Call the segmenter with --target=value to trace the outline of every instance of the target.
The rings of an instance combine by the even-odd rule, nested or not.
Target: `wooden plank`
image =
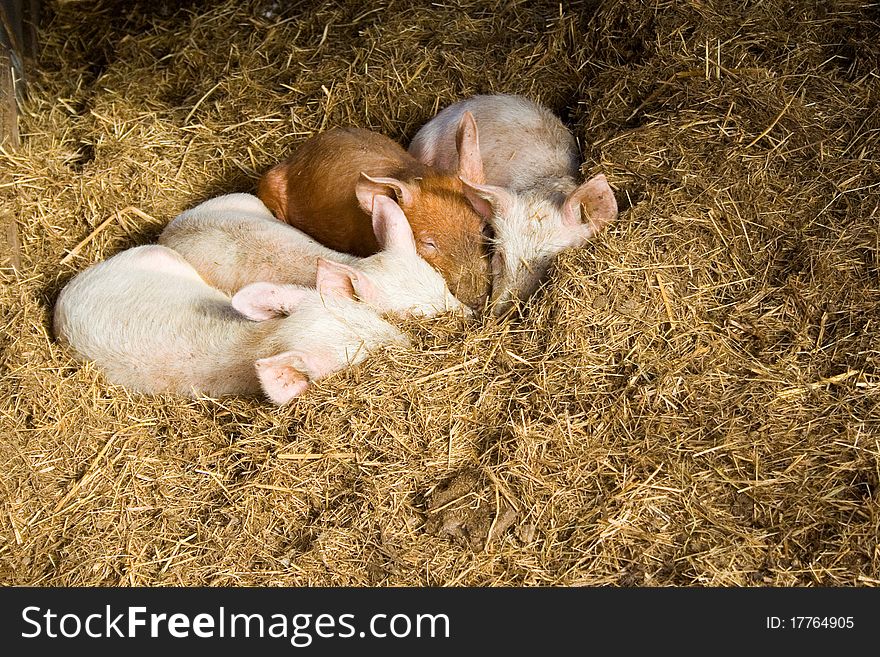
[[[16,148],[20,145],[17,116],[17,108],[15,75],[9,50],[4,46],[0,45],[0,144],[6,144]]]
[[[23,26],[23,9],[22,0],[0,0],[0,27],[4,31],[3,42],[8,48],[21,54],[23,48],[24,33]]]
[[[20,92],[17,88],[17,78],[21,76],[22,62],[17,52],[21,43],[20,28],[21,21],[19,16],[20,2],[4,0],[0,4],[0,144],[10,145],[16,147],[20,146],[17,117],[17,96]]]

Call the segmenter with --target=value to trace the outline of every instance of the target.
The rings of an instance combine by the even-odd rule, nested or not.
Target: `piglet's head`
[[[493,312],[502,314],[518,301],[524,301],[540,287],[557,255],[567,249],[581,246],[617,217],[618,211],[616,200],[605,176],[600,173],[573,190],[559,203],[538,195],[517,194],[499,186],[476,184],[463,178],[465,192],[479,213],[486,218],[493,230],[492,278],[493,284],[492,300]]]
[[[423,176],[404,180],[387,177],[372,177],[362,173],[355,191],[361,208],[372,215],[374,210],[373,199],[379,196],[393,196],[410,225],[417,253],[442,274],[454,296],[472,308],[482,307],[490,288],[489,264],[483,236],[485,221],[465,195],[459,176],[482,181],[483,173],[475,122],[468,112],[459,127],[457,143],[460,155],[458,172],[451,174],[430,170]]]
[[[392,312],[402,317],[413,316],[430,316],[452,310],[471,314],[470,310],[453,296],[443,276],[418,254],[416,243],[408,221],[399,205],[388,197],[377,195],[373,198],[372,223],[374,232],[382,251],[360,261],[355,268],[325,261],[318,261],[318,275],[319,285],[323,278],[337,277],[344,286],[346,279],[352,282],[357,298],[381,312]]]

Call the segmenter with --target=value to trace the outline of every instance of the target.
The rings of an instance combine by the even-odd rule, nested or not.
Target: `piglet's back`
[[[332,129],[314,136],[298,145],[291,156],[268,171],[259,181],[257,195],[276,217],[304,231],[329,248],[363,257],[376,253],[380,248],[373,233],[370,216],[361,209],[355,191],[362,172],[372,176],[410,177],[422,175],[424,166],[407,153],[399,144],[381,134],[358,128],[347,127]]]
[[[318,258],[349,264],[359,262],[359,258],[327,248],[296,228],[277,220],[258,198],[249,194],[234,193],[211,199],[183,212],[171,221],[158,238],[159,243],[176,251],[190,263],[208,284],[231,295],[246,285],[257,281],[315,286]]]
[[[194,388],[210,387],[245,392],[259,388],[253,368],[241,368],[235,361],[237,346],[249,330],[248,322],[230,306],[229,297],[205,284],[194,269],[174,251],[161,246],[150,245],[128,249],[78,274],[62,291],[55,306],[53,328],[58,338],[69,345],[79,358],[94,361],[111,382],[145,393],[172,392],[191,395]],[[217,363],[217,353],[229,358],[229,363]],[[215,372],[229,382],[211,382]]]
[[[576,178],[579,172],[580,157],[577,143],[571,133],[553,112],[525,97],[507,94],[478,95],[446,107],[417,133],[410,144],[409,152],[421,161],[443,170],[452,171],[459,165],[455,141],[456,127],[465,111],[471,112],[479,129],[479,145],[486,182],[518,191],[527,190],[539,186],[545,179]]]

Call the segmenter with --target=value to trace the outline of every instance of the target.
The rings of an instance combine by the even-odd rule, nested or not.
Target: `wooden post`
[[[34,66],[37,52],[36,31],[39,19],[39,0],[0,0],[0,145],[13,148],[21,146],[18,122],[18,104],[24,100],[26,91],[26,69]],[[21,271],[22,261],[17,219],[11,212],[3,211],[0,215],[0,242],[3,252],[0,258],[0,267],[9,266],[16,272]]]
[[[5,44],[0,44],[0,144],[10,145],[16,149],[20,144],[17,119],[16,74],[11,51]]]
[[[36,29],[39,18],[39,0],[0,0],[0,143],[15,147],[19,146],[20,142],[18,126],[18,103],[24,99],[26,91],[26,69],[32,65],[36,56]]]

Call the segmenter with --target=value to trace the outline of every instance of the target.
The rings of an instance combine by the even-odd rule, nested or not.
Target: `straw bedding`
[[[697,2],[454,3],[236,2],[54,2],[45,8],[38,63],[21,116],[22,148],[0,153],[5,248],[0,296],[0,582],[42,585],[453,585],[870,586],[880,583],[880,214],[880,11],[866,2]],[[257,177],[309,134],[346,123],[380,131],[405,144],[438,109],[473,93],[523,93],[557,111],[581,143],[584,177],[605,172],[623,209],[618,220],[587,247],[561,255],[547,284],[516,317],[409,322],[414,347],[377,354],[359,368],[333,376],[281,410],[260,399],[142,397],[108,384],[93,367],[76,363],[51,337],[51,308],[61,287],[79,270],[124,248],[150,242],[176,213],[216,194],[253,190]]]

